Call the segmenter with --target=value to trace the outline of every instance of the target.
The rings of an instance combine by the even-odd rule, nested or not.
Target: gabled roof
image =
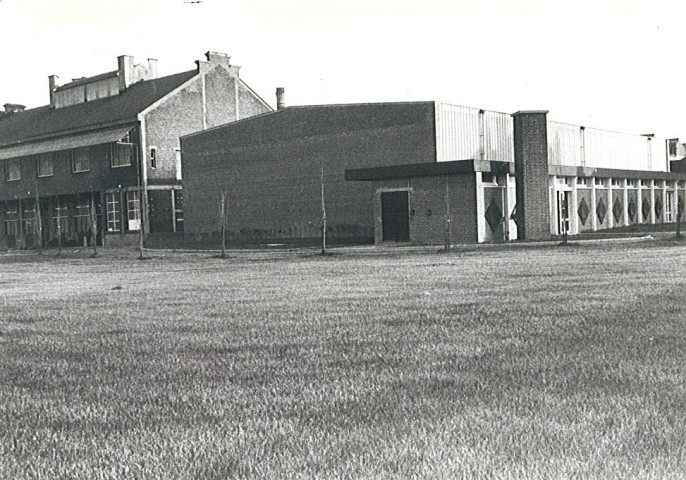
[[[126,91],[114,96],[56,109],[46,106],[36,108],[0,117],[0,148],[10,145],[35,141],[52,137],[87,131],[104,127],[136,122],[138,113],[162,98],[197,74],[197,70],[193,70],[156,79],[144,81],[131,85]]]

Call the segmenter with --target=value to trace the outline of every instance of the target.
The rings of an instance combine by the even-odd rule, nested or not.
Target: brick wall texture
[[[158,107],[149,112],[146,117],[146,137],[147,147],[155,146],[157,155],[156,168],[152,168],[148,157],[148,178],[150,183],[174,181],[176,177],[176,148],[180,148],[178,137],[203,130],[203,82],[205,93],[205,114],[207,128],[219,126],[236,120],[236,98],[239,103],[239,119],[271,111],[249,88],[223,68],[219,67],[208,72],[203,79],[197,78]],[[238,96],[235,91],[238,84]]]
[[[323,164],[328,232],[329,239],[372,239],[374,224],[374,190],[371,182],[346,182],[345,169],[431,162],[435,160],[433,102],[404,104],[307,107],[294,107],[231,124],[181,139],[182,146],[186,232],[190,240],[204,240],[218,233],[220,226],[219,206],[222,191],[227,191],[228,209],[228,231],[230,241],[253,241],[283,239],[303,240],[319,238],[321,234],[321,170]]]
[[[381,213],[381,192],[388,189],[403,189],[408,190],[410,242],[418,244],[444,244],[449,235],[450,244],[477,243],[476,197],[475,178],[474,173],[462,175],[422,177],[374,182],[375,197],[374,208],[374,235],[376,244],[383,241],[383,221]],[[450,224],[448,234],[448,219]],[[446,190],[448,194],[446,202]]]
[[[517,195],[518,235],[519,239],[527,239],[538,240],[550,238],[550,228],[549,191],[547,129],[546,112],[519,112],[514,115],[514,139],[515,171]]]

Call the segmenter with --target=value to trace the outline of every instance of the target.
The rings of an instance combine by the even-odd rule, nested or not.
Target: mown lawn
[[[243,252],[225,260],[201,254],[153,253],[147,261],[137,261],[135,251],[104,251],[95,260],[82,251],[60,257],[0,254],[0,478],[130,479],[321,478],[684,478],[686,467],[686,246],[653,241],[636,243],[471,250],[438,255],[434,251],[374,254],[369,250],[341,253],[325,258],[311,254],[274,254]]]

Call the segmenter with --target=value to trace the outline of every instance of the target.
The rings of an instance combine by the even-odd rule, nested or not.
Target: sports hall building
[[[324,211],[328,240],[335,242],[407,242],[425,244],[499,242],[520,239],[542,240],[565,232],[572,234],[635,225],[646,225],[676,222],[679,201],[684,202],[686,178],[675,151],[684,147],[676,141],[657,138],[653,135],[634,135],[551,121],[546,111],[522,111],[510,114],[435,102],[390,103],[285,107],[281,97],[278,110],[180,137],[185,201],[186,239],[192,242],[217,242],[221,223],[221,197],[225,196],[229,242],[315,242],[322,234]]]

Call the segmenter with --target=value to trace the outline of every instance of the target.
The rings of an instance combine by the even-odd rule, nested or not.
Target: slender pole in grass
[[[36,178],[35,200],[36,222],[36,235],[37,237],[36,242],[37,250],[38,254],[42,254],[42,220],[40,211],[40,207],[38,185],[38,181]]]
[[[93,256],[98,256],[97,247],[97,222],[95,212],[95,208],[94,195],[92,187],[91,188],[90,209],[90,213],[89,217],[91,230],[91,242],[93,249]]]
[[[676,229],[676,238],[679,239],[682,237],[681,232],[681,218],[683,210],[683,203],[680,196],[677,196],[677,208]]]
[[[143,209],[143,194],[144,190],[142,189],[138,192],[139,214],[139,259],[142,260],[144,259],[144,232]],[[144,204],[147,205],[147,202]]]
[[[320,178],[321,190],[321,197],[322,219],[322,246],[321,255],[327,255],[327,247],[326,243],[327,239],[327,220],[325,198],[324,175],[324,160],[322,154],[321,161],[321,174]]]
[[[18,220],[19,248],[25,249],[25,246],[24,232],[23,219],[22,206],[21,197],[15,196],[17,200],[18,210]]]
[[[226,258],[226,230],[227,200],[226,191],[222,191],[221,194],[220,210],[221,218],[221,258]]]
[[[451,248],[451,221],[450,202],[449,198],[450,196],[450,192],[448,178],[446,175],[445,180],[445,192],[446,214],[446,231],[445,248],[446,252],[449,252]]]
[[[62,252],[62,244],[61,221],[61,211],[59,197],[56,200],[56,220],[57,224],[58,246],[58,257]]]

